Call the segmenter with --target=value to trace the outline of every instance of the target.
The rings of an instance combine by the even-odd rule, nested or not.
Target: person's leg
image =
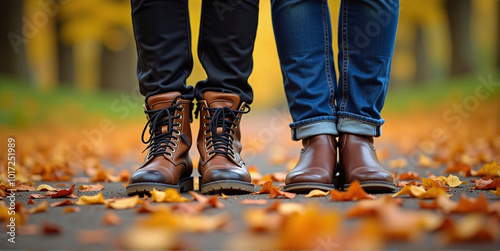
[[[340,163],[345,172],[347,186],[351,181],[358,180],[365,189],[376,190],[390,190],[394,188],[392,175],[384,170],[377,159],[373,145],[373,137],[381,136],[381,127],[385,120],[381,118],[380,112],[384,104],[388,86],[398,20],[399,6],[399,0],[381,0],[377,1],[365,0],[342,0],[340,9],[338,35],[339,54],[338,59],[339,75],[338,88],[336,94],[338,123],[337,128],[340,134],[339,143]]]
[[[276,41],[287,99],[293,122],[290,126],[293,140],[302,140],[303,146],[298,164],[287,176],[285,191],[306,192],[313,189],[333,190],[333,177],[336,164],[336,143],[335,138],[337,134],[335,96],[336,79],[333,60],[331,23],[327,0],[272,0],[272,17]]]
[[[193,190],[192,167],[188,152],[192,142],[190,127],[192,100],[194,96],[194,88],[186,85],[186,80],[191,73],[193,62],[192,62],[188,8],[187,0],[132,0],[132,17],[138,57],[138,68],[137,73],[141,93],[146,97],[145,112],[149,120],[144,129],[142,137],[143,142],[147,144],[148,154],[145,161],[132,176],[126,193],[130,195],[150,192],[154,189],[161,190],[172,188],[182,191]],[[144,135],[148,126],[150,137],[146,140]]]
[[[254,186],[251,182],[251,177],[240,155],[241,149],[239,124],[242,114],[249,112],[249,105],[253,99],[253,93],[248,81],[253,65],[252,56],[256,34],[258,15],[258,0],[204,0],[202,4],[202,13],[200,29],[199,50],[199,58],[207,74],[207,79],[197,83],[195,90],[195,98],[199,101],[197,111],[200,116],[200,128],[197,146],[200,154],[199,171],[201,175],[200,187],[201,193],[245,193],[254,192]]]

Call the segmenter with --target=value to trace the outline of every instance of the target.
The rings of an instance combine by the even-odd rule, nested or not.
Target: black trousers
[[[187,99],[195,99],[202,100],[204,91],[212,91],[238,94],[243,102],[251,103],[253,99],[253,92],[248,80],[253,67],[253,61],[252,56],[258,20],[259,0],[203,0],[198,48],[199,59],[207,74],[207,79],[197,83],[195,88],[186,85],[186,80],[191,73],[193,65],[191,46],[191,35],[187,0],[131,0],[133,25],[138,57],[138,66],[137,73],[141,93],[146,96],[146,101],[149,96],[169,92],[178,91]]]

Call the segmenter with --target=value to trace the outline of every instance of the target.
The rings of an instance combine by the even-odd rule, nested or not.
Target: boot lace
[[[182,111],[183,107],[175,101],[181,96],[179,96],[174,99],[169,107],[155,110],[146,110],[145,113],[149,115],[149,119],[144,128],[142,134],[141,139],[143,143],[148,145],[143,152],[149,149],[148,157],[165,154],[172,156],[171,152],[167,152],[167,148],[173,151],[179,141],[178,137],[173,135],[174,131],[177,135],[181,134],[179,130],[175,130],[174,127],[176,124],[179,128],[181,123],[173,123],[174,120],[182,118],[182,115],[173,116],[176,110]],[[149,125],[149,131],[150,137],[145,141],[145,132]],[[186,141],[188,145],[190,144],[187,140],[186,136],[182,133],[181,138]],[[169,129],[163,134],[162,129],[165,125]]]
[[[205,119],[208,119],[210,121],[208,125],[210,127],[203,133],[206,134],[211,131],[211,135],[206,137],[206,142],[205,146],[208,152],[208,156],[215,154],[222,154],[234,158],[234,152],[233,145],[235,130],[233,129],[233,125],[236,129],[237,122],[241,119],[236,115],[241,114],[245,114],[250,112],[250,106],[247,104],[245,104],[245,111],[233,110],[228,107],[218,108],[203,107],[203,110],[208,110],[212,116],[205,115]],[[220,127],[220,132],[217,131]],[[199,112],[199,106],[197,110]]]

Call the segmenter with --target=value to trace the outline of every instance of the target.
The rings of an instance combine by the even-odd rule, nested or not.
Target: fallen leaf
[[[264,183],[262,188],[261,189],[258,194],[264,194],[271,193],[272,188],[273,189],[277,189],[273,184],[273,182],[272,181],[268,181]]]
[[[438,197],[440,195],[445,195],[451,198],[451,194],[446,194],[446,191],[439,187],[433,187],[428,190],[424,189],[426,188],[411,185],[403,187],[399,192],[398,192],[392,195],[392,197],[397,197],[403,195],[409,195],[413,197],[416,197],[420,199],[429,199]]]
[[[227,199],[230,197],[228,196],[223,193],[221,193],[221,198],[223,199]]]
[[[105,201],[103,196],[101,192],[100,191],[97,195],[89,196],[81,196],[79,197],[77,202],[75,203],[78,205],[82,205],[101,204],[105,204]]]
[[[492,190],[497,188],[500,187],[500,179],[480,179],[471,181],[475,183],[475,187],[472,188],[475,188],[483,190]]]
[[[498,196],[500,196],[500,187],[496,187],[498,188],[494,191],[489,191],[492,193]]]
[[[57,191],[58,189],[51,186],[47,184],[42,184],[38,186],[37,185],[36,191]]]
[[[409,181],[398,181],[397,183],[397,187],[403,187],[407,185],[422,186],[422,183],[417,181],[413,181],[407,182]]]
[[[63,209],[63,213],[76,213],[80,212],[81,208],[77,207],[66,207]]]
[[[106,207],[109,208],[117,209],[118,210],[134,208],[139,203],[145,203],[140,199],[139,195],[136,195],[132,197],[122,198],[106,203]]]
[[[56,235],[61,233],[61,231],[62,231],[60,226],[55,224],[49,223],[44,221],[42,224],[43,233],[46,235]]]
[[[116,213],[112,212],[106,212],[101,221],[103,225],[109,226],[110,225],[114,226],[121,225],[122,221],[121,219]]]
[[[435,180],[437,180],[441,182],[441,184],[445,184],[451,187],[457,187],[463,184],[469,185],[468,184],[466,181],[460,181],[460,179],[458,177],[451,174],[450,173],[448,177],[440,176],[434,179]]]
[[[178,232],[161,227],[132,227],[125,231],[120,239],[122,243],[123,247],[119,247],[122,249],[133,250],[170,250],[175,249]]]
[[[147,213],[154,212],[162,210],[169,210],[167,209],[169,208],[164,205],[154,206],[149,203],[149,201],[147,201],[141,205],[136,211],[138,213]]]
[[[58,192],[54,194],[50,194],[51,198],[57,198],[69,196],[70,198],[74,193],[75,184],[73,184],[70,189],[64,189],[57,191]]]
[[[30,208],[28,211],[29,214],[39,213],[41,212],[45,212],[47,211],[47,207],[48,205],[47,201],[43,201],[42,203],[37,206]]]
[[[34,201],[30,199],[31,200],[27,201],[27,202],[28,205],[32,204],[36,204],[36,202],[34,202]]]
[[[153,202],[186,202],[190,201],[189,199],[182,197],[181,196],[177,190],[170,188],[163,191],[158,191],[154,189],[154,190],[150,192],[151,194],[151,198]]]
[[[462,176],[471,176],[471,166],[467,164],[459,162],[454,162],[450,165],[449,165],[445,171],[447,173],[458,173]]]
[[[260,190],[258,194],[265,194],[269,193],[270,195],[270,199],[276,198],[280,196],[283,196],[291,199],[295,197],[296,195],[295,193],[285,192],[280,190],[280,188],[275,187],[272,182],[273,181],[267,181],[263,186],[261,190]]]
[[[327,197],[325,196],[329,194],[329,193],[327,190],[326,192],[324,191],[315,189],[315,190],[310,191],[305,197],[307,198],[314,197]]]
[[[282,216],[275,212],[273,213],[269,213],[265,210],[245,210],[243,213],[243,219],[246,224],[251,231],[258,232],[278,231],[282,225],[283,220]]]
[[[493,162],[484,164],[481,168],[480,170],[476,171],[472,170],[471,172],[472,176],[491,176],[495,177],[496,176],[500,176],[500,167],[496,161]]]
[[[386,195],[374,200],[362,200],[353,205],[346,213],[346,217],[354,217],[373,216],[377,215],[387,207],[390,206],[401,206],[403,200],[399,199],[393,199],[391,196]]]
[[[46,196],[39,194],[30,194],[29,200],[30,199],[37,199],[46,198]]]
[[[419,165],[422,167],[430,167],[435,165],[434,161],[429,157],[423,154],[422,153],[419,157]]]
[[[257,200],[249,199],[245,199],[240,202],[240,204],[245,205],[263,205],[267,204],[267,200],[263,199]]]
[[[104,189],[104,186],[100,183],[93,185],[81,185],[76,189],[81,190],[80,192],[96,191],[100,191]]]
[[[418,173],[410,171],[406,172],[399,175],[398,180],[417,180],[421,179],[420,175]]]
[[[50,204],[50,207],[55,207],[69,205],[73,205],[74,203],[74,202],[68,199],[64,200],[58,202],[55,202]]]
[[[78,230],[76,233],[76,238],[78,242],[79,243],[83,245],[92,245],[105,244],[109,242],[110,234],[109,235],[109,230],[105,229],[95,229],[91,230]]]
[[[447,243],[470,242],[495,242],[498,238],[499,234],[499,230],[497,225],[496,220],[491,217],[486,216],[479,214],[468,214],[458,221],[458,223],[454,223],[452,220],[448,220],[446,225],[443,227],[443,231],[445,234],[445,240]]]
[[[445,186],[440,185],[442,184],[441,182],[445,183],[445,181],[443,179],[446,179],[442,176],[441,176],[437,178],[422,178],[422,187],[426,189],[429,189],[434,187],[443,189],[445,191],[450,191],[450,188]],[[440,179],[441,177],[442,179]],[[442,180],[444,181],[441,181]]]
[[[18,190],[19,192],[24,191],[34,191],[35,189],[35,187],[34,186],[26,185],[21,182],[18,180],[16,180],[15,184],[15,188],[17,192]]]
[[[361,186],[359,182],[359,181],[356,180],[352,182],[346,192],[340,192],[336,190],[334,190],[330,191],[331,198],[332,202],[333,200],[338,201],[345,201],[369,199],[373,199],[376,197],[375,196],[367,194]]]

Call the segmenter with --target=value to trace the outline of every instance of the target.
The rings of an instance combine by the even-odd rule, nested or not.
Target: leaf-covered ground
[[[77,98],[79,102],[55,106],[47,99],[32,97],[18,103],[13,90],[2,91],[2,109],[16,121],[1,126],[2,136],[0,164],[0,220],[4,230],[0,242],[1,248],[44,249],[172,249],[177,248],[200,249],[382,249],[498,249],[500,232],[500,139],[498,83],[487,76],[471,78],[468,86],[448,89],[439,87],[440,94],[427,94],[436,98],[418,97],[428,92],[422,89],[414,95],[395,91],[389,94],[384,115],[387,121],[383,129],[383,136],[375,142],[380,159],[397,180],[399,189],[394,193],[369,195],[353,184],[348,191],[313,192],[308,195],[285,193],[280,189],[285,175],[296,163],[301,144],[290,140],[288,125],[291,121],[285,108],[257,109],[242,119],[244,158],[251,172],[256,188],[256,194],[203,196],[197,191],[180,194],[172,191],[154,192],[150,197],[126,197],[124,186],[128,178],[144,157],[140,136],[145,121],[129,114],[141,113],[139,104],[118,100],[112,112],[96,113],[83,97]],[[11,136],[14,140],[15,178],[11,184],[8,174],[9,150],[8,140]],[[38,123],[32,118],[41,114],[55,118]],[[9,235],[11,221],[15,223],[15,239]],[[100,102],[109,109],[114,100],[105,101]],[[196,149],[192,149],[193,163],[197,162]],[[198,121],[192,123],[194,136]],[[13,198],[10,187],[16,187]]]

